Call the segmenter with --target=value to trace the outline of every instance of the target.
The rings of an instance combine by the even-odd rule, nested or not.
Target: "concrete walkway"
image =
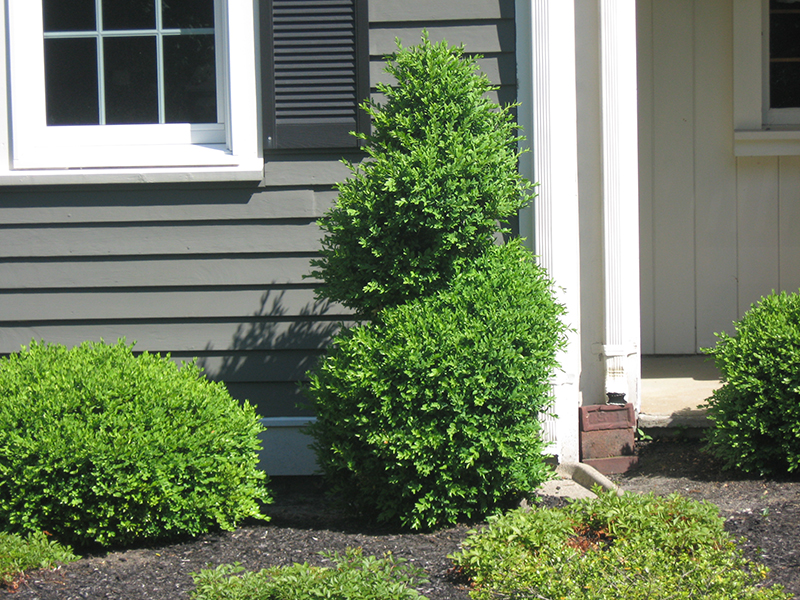
[[[653,427],[694,427],[703,426],[706,421],[704,413],[700,406],[720,384],[719,373],[711,360],[704,355],[655,355],[642,357],[642,400],[640,412],[640,426],[644,428]]]

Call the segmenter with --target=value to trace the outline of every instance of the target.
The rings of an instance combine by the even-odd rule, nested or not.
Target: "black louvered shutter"
[[[263,119],[264,123],[264,144],[266,149],[339,148],[356,148],[360,142],[349,132],[364,131],[369,125],[369,118],[357,105],[369,95],[369,64],[367,0],[262,0],[261,13]]]

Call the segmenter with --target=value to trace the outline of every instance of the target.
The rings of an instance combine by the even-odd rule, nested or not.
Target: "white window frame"
[[[1,82],[7,87],[0,96],[0,112],[5,111],[7,119],[0,119],[0,185],[28,184],[260,180],[264,171],[258,114],[255,14],[254,0],[215,0],[217,27],[216,42],[218,46],[219,124],[203,125],[177,124],[79,126],[47,126],[45,120],[43,32],[41,0],[4,0],[5,10],[0,16],[1,31],[7,36],[0,48]]]
[[[800,109],[769,109],[769,0],[733,0],[734,133],[734,152],[736,156],[777,156],[800,155]]]

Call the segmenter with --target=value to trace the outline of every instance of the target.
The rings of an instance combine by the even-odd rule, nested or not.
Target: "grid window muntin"
[[[45,71],[49,67],[53,75],[47,73],[47,125],[99,125],[129,123],[168,123],[172,122],[217,123],[222,121],[220,112],[222,105],[218,80],[220,69],[220,57],[217,49],[213,11],[210,19],[204,18],[206,27],[166,27],[177,23],[166,23],[161,0],[154,0],[153,27],[125,29],[112,22],[105,28],[103,7],[110,0],[89,0],[94,6],[94,30],[85,29],[91,19],[84,13],[82,27],[69,24],[58,27],[58,2],[44,0]],[[151,91],[154,103],[149,118],[142,116],[147,106],[127,117],[109,117],[109,90],[113,85],[114,76],[106,68],[106,50],[110,50],[116,45],[119,49],[126,42],[131,50],[136,44],[147,53],[149,45],[152,55],[146,58],[154,72],[155,86]],[[196,69],[205,80],[197,82],[196,88],[204,87],[202,96],[210,98],[210,104],[193,112],[202,115],[199,119],[190,115],[192,111],[169,109],[167,91],[171,84],[168,77],[165,54],[176,55],[169,49],[192,43],[202,49],[204,41],[206,55],[214,53],[209,66],[199,64]],[[95,76],[93,89],[83,90],[79,94],[96,93],[97,99],[83,98],[90,105],[81,112],[79,108],[64,107],[63,96],[59,98],[57,92],[68,93],[77,86],[74,80],[54,90],[53,76],[57,78],[60,72],[56,46],[65,47],[82,45],[84,54],[94,46]],[[137,102],[144,105],[146,90],[140,89],[132,100],[119,93],[121,103],[127,101],[130,110]],[[86,73],[92,69],[92,65],[84,64],[77,67]],[[94,108],[97,112],[96,120],[92,121],[88,114]],[[71,101],[78,102],[82,99],[77,97]],[[114,72],[125,74],[124,69]],[[138,26],[149,23],[132,23]],[[51,53],[48,59],[48,45]]]

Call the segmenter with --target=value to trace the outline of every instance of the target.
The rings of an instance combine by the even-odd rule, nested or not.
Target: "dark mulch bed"
[[[320,551],[343,551],[348,547],[362,547],[365,554],[381,555],[387,551],[427,570],[431,582],[419,590],[432,600],[467,600],[467,590],[448,579],[448,554],[456,552],[469,527],[464,525],[429,534],[416,534],[376,529],[352,519],[327,501],[318,482],[312,479],[272,482],[276,503],[268,508],[273,519],[266,525],[250,524],[232,533],[222,533],[165,546],[115,551],[90,556],[52,572],[32,572],[16,592],[0,592],[0,596],[23,600],[116,599],[187,599],[193,586],[190,574],[211,565],[238,562],[248,570],[297,562],[324,564]],[[717,463],[700,452],[698,442],[678,442],[653,442],[640,447],[641,465],[635,472],[615,479],[625,490],[664,493],[676,492],[717,503],[731,533],[748,538],[743,544],[749,555],[772,568],[771,582],[780,583],[800,599],[800,481],[761,481],[721,472]]]

